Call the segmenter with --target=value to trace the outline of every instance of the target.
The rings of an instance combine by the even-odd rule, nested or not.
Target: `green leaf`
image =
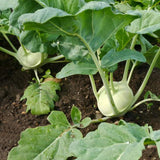
[[[91,118],[89,117],[87,117],[83,119],[80,123],[80,128],[85,128],[91,124]]]
[[[77,18],[78,16],[81,25],[80,28],[80,34],[87,43],[88,41],[89,46],[91,47],[93,51],[97,51],[97,49],[101,47],[103,43],[112,37],[117,31],[125,26],[129,23],[134,19],[134,17],[126,14],[127,15],[120,14],[116,14],[113,12],[112,12],[110,7],[107,3],[101,2],[91,2],[87,4],[78,12]]]
[[[27,129],[23,132],[22,132],[20,141],[17,143],[19,144],[18,147],[13,148],[9,154],[8,159],[9,160],[23,160],[21,159],[29,160],[34,159],[38,154],[42,152],[64,131],[64,129],[59,127],[56,129],[54,128],[50,125],[47,126],[34,128],[35,129]]]
[[[88,54],[88,51],[81,41],[76,37],[62,37],[58,39],[60,42],[58,46],[58,48],[61,54],[63,54],[66,58],[67,59],[74,61],[84,59],[82,58]]]
[[[53,53],[51,54],[55,53],[54,49],[51,45],[52,42],[56,40],[58,36],[56,35],[50,35],[47,33],[41,33],[37,31],[23,31],[25,32],[21,32],[20,36],[20,40],[23,45],[24,45],[26,49],[30,50],[32,52],[49,53]]]
[[[71,118],[74,124],[80,123],[80,121],[82,117],[81,118],[81,113],[79,109],[77,107],[73,106],[71,110]]]
[[[124,13],[128,12],[126,11],[130,11],[134,8],[132,7],[127,3],[116,3],[115,6],[118,10]]]
[[[117,13],[115,14],[111,9],[111,8],[108,3],[104,2],[91,1],[91,2],[86,3],[74,16],[67,13],[66,12],[59,9],[48,7],[39,10],[34,13],[26,14],[22,15],[19,20],[20,23],[24,25],[25,29],[35,29],[54,34],[58,34],[58,33],[62,35],[69,36],[78,37],[85,47],[84,48],[88,46],[95,52],[98,48],[102,46],[102,45],[106,39],[110,39],[118,30],[129,24],[132,20],[136,18],[135,16],[125,14]],[[77,45],[77,41],[76,40],[75,45]]]
[[[67,125],[60,126],[60,123],[63,124],[64,119],[59,119],[59,123],[56,119],[54,123],[58,123],[53,126],[54,125],[43,126],[32,129],[28,129],[23,132],[22,132],[20,141],[18,142],[18,146],[12,149],[9,154],[8,156],[8,160],[23,160],[21,159],[28,160],[52,160],[50,159],[59,160],[63,160],[68,158],[69,157],[73,156],[69,149],[70,144],[76,140],[77,139],[82,138],[82,135],[80,131],[76,129],[72,129]],[[55,118],[54,114],[58,115],[57,114],[57,112],[55,112],[51,114],[49,119],[53,119]]]
[[[100,1],[105,2],[109,4],[114,4],[114,0],[85,0],[86,2],[95,1]]]
[[[78,12],[80,8],[85,4],[84,0],[66,0],[68,1],[64,0],[36,0],[36,2],[38,2],[41,6],[46,7],[51,7],[60,9],[66,11],[68,13],[73,14],[77,12],[77,10]]]
[[[146,11],[141,11],[142,16],[139,18],[135,20],[131,23],[131,25],[126,28],[128,32],[140,34],[144,34],[151,33],[155,32],[155,31],[160,29],[160,12],[151,10],[144,10]]]
[[[60,127],[64,126],[66,129],[68,127],[69,129],[70,125],[65,115],[62,111],[52,111],[48,117],[49,118],[47,118],[49,122],[50,122],[52,126],[56,127],[57,126],[62,126]]]
[[[151,134],[151,139],[154,140],[157,147],[159,158],[160,156],[160,130],[156,130],[158,131],[153,131]]]
[[[77,139],[81,138],[82,136],[81,132],[80,131],[76,129],[71,129],[73,130],[70,130],[66,132],[65,132],[54,140],[54,142],[48,146],[45,150],[38,155],[37,156],[35,159],[36,160],[48,160],[52,159],[57,160],[64,160],[68,158],[69,157],[73,156],[71,152],[69,151],[69,147],[71,143],[75,141]]]
[[[134,50],[126,49],[123,50],[118,52],[114,51],[116,50],[111,50],[104,56],[103,57],[101,61],[101,65],[103,68],[107,68],[112,66],[118,63],[129,59],[133,59],[140,62],[144,62],[146,61],[145,57],[141,53]]]
[[[145,6],[147,6],[147,7],[151,5],[151,1],[149,0],[135,0],[133,1],[141,3]],[[153,2],[152,1],[152,3],[153,3]]]
[[[117,51],[123,50],[128,44],[131,40],[133,37],[135,35],[127,32],[126,31],[125,29],[122,29],[118,31],[116,35],[116,39],[117,39],[119,45]]]
[[[160,100],[160,98],[154,94],[150,91],[147,91],[144,96],[144,99],[150,98],[156,101],[156,100]]]
[[[91,63],[77,62],[76,63],[72,62],[70,63],[69,63],[63,67],[61,71],[58,73],[57,73],[56,77],[61,79],[62,78],[77,74],[89,75],[90,74],[95,74],[97,73],[97,69],[95,65],[96,64]]]
[[[160,156],[160,141],[157,141],[155,142],[157,147],[159,158]]]
[[[23,99],[27,98],[25,99],[27,99],[26,105],[27,103],[27,113],[30,109],[31,111],[31,113],[34,114],[38,115],[45,114],[49,113],[54,107],[54,102],[52,101],[57,101],[58,99],[58,95],[56,94],[56,90],[60,90],[60,87],[58,83],[51,81],[47,81],[49,82],[44,82],[40,84],[36,83],[32,84],[26,89],[22,98]]]
[[[149,136],[149,134],[147,126],[143,127],[141,127],[135,124],[129,124],[117,126],[113,124],[105,123],[101,123],[96,131],[92,132],[89,133],[85,138],[77,140],[71,144],[70,149],[73,153],[76,158],[77,156],[77,160],[85,160],[83,159],[92,160],[129,160],[129,159],[133,160],[137,160],[141,157],[142,153],[142,151],[145,147],[144,146],[144,142]]]
[[[141,47],[141,53],[145,54],[148,50],[152,48],[154,46],[142,35],[140,35],[139,38],[140,43]]]
[[[11,13],[11,10],[9,9],[7,10],[1,11],[0,14],[0,32],[5,33],[10,33],[9,28],[9,17]]]
[[[10,25],[15,26],[13,27],[19,28],[18,23],[18,18],[25,13],[32,13],[36,11],[38,9],[42,8],[39,4],[32,0],[26,0],[28,1],[24,0],[19,0],[18,3],[17,7],[14,9],[10,17]]]
[[[2,11],[10,8],[14,9],[17,5],[18,4],[18,0],[6,0],[8,1],[4,0],[0,0],[0,10]]]
[[[111,38],[107,40],[101,49],[101,53],[100,56],[101,58],[108,52],[112,49],[117,49],[118,44],[117,43],[117,39],[116,41],[115,36],[112,36]]]

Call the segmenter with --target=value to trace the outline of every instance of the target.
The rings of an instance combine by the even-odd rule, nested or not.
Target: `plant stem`
[[[134,70],[137,64],[137,61],[135,61],[132,66],[131,70],[128,77],[127,83],[128,85],[130,81]]]
[[[91,124],[96,123],[104,122],[112,117],[103,117],[105,118],[95,119],[91,120]]]
[[[139,102],[133,106],[130,110],[130,111],[135,109],[136,108],[140,105],[146,102],[153,101],[160,101],[160,99],[154,100],[156,99],[149,98],[147,99],[145,99]]]
[[[7,41],[14,51],[15,52],[17,52],[17,50],[9,39],[5,33],[2,33],[2,34]]]
[[[43,65],[49,63],[53,63],[58,60],[64,58],[64,55],[60,55],[50,58],[48,58],[44,60]]]
[[[98,95],[96,87],[95,82],[93,75],[89,75],[90,80],[93,92],[95,96],[97,101],[98,101]]]
[[[34,69],[34,72],[37,80],[40,85],[40,78],[39,80],[37,69]]]
[[[111,104],[112,104],[114,113],[116,116],[119,112],[117,109],[112,96],[111,93],[109,86],[105,77],[105,74],[101,68],[99,64],[99,62],[96,56],[93,51],[92,51],[88,45],[89,48],[88,48],[90,55],[91,55],[94,62],[98,70],[104,86],[105,87],[105,91],[109,99]]]
[[[127,81],[128,74],[130,65],[130,60],[127,60],[125,67],[123,76],[122,81]],[[138,39],[138,34],[137,34],[133,37],[132,42],[130,48],[132,51],[134,48],[136,43],[137,37]]]
[[[16,53],[13,52],[6,49],[2,47],[0,47],[0,51],[1,51],[7,54],[16,58],[17,58]]]
[[[160,48],[159,48],[151,64],[145,77],[140,87],[135,96],[134,101],[132,105],[136,102],[142,93],[148,81],[150,76],[157,61],[159,56],[160,56]]]
[[[113,72],[111,72],[110,75],[110,85],[113,92],[114,94],[116,91],[116,90],[113,83]]]
[[[91,55],[92,58],[97,68],[103,83],[104,87],[105,87],[105,91],[108,97],[108,100],[109,98],[111,104],[113,108],[114,114],[117,115],[119,114],[119,112],[115,104],[112,96],[111,93],[107,80],[106,80],[104,71],[102,70],[100,65],[98,59],[93,51],[88,44],[80,35],[76,34],[77,37],[80,38],[80,39],[84,44],[88,50],[90,55]]]

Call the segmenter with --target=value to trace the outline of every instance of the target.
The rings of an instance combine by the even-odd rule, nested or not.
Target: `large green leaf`
[[[33,159],[36,160],[51,160],[49,159],[58,160],[63,160],[67,159],[67,158],[72,156],[72,154],[69,150],[69,147],[70,145],[73,141],[82,137],[82,135],[80,131],[76,129],[73,129],[65,132],[54,140],[54,142],[49,145],[45,150],[38,155],[37,156],[37,157]]]
[[[71,156],[73,156],[71,152],[69,150],[70,143],[79,138],[82,138],[82,135],[79,130],[75,129],[71,129],[68,121],[67,120],[68,123],[63,123],[63,120],[67,118],[66,117],[62,112],[55,112],[53,111],[50,116],[49,119],[55,125],[42,126],[44,127],[39,127],[32,129],[28,129],[23,132],[22,132],[20,141],[18,143],[19,145],[11,150],[10,154],[9,152],[8,160],[52,160],[50,159],[57,160],[62,160],[66,159]],[[58,119],[53,119],[59,116],[63,119],[59,119],[59,124],[57,120]],[[62,125],[61,127],[60,125],[60,121]]]
[[[77,62],[76,63],[72,62],[70,63],[69,63],[64,67],[62,69],[59,73],[57,73],[56,77],[58,78],[62,78],[77,74],[89,75],[90,74],[95,74],[97,73],[97,69],[95,65],[96,64],[91,63]]]
[[[78,12],[80,8],[85,4],[84,0],[36,0],[38,3],[44,7],[51,7],[60,9],[66,11],[68,13],[73,14],[77,12],[77,10]]]
[[[100,2],[92,3],[91,2],[87,4],[89,5],[85,5],[79,12],[77,16],[81,24],[80,29],[80,34],[85,40],[92,49],[94,51],[95,51],[100,47],[101,47],[104,42],[105,41],[111,38],[118,30],[122,28],[129,23],[134,19],[134,17],[129,15],[117,14],[113,13],[111,9],[107,4]]]
[[[142,34],[151,33],[155,32],[155,31],[160,29],[160,13],[159,11],[147,10],[145,11],[141,11],[142,16],[139,18],[133,21],[130,26],[127,27],[127,31],[131,32],[132,33]]]
[[[8,1],[4,0],[0,0],[0,10],[2,11],[10,8],[14,9],[17,5],[18,4],[18,0],[6,0]]]
[[[34,29],[55,34],[60,34],[64,36],[78,37],[85,47],[83,47],[88,49],[87,47],[91,48],[94,52],[100,47],[101,47],[105,40],[110,38],[111,37],[120,29],[127,25],[134,19],[135,19],[135,16],[124,14],[118,13],[114,13],[111,9],[111,5],[110,7],[109,3],[104,2],[93,1],[86,3],[79,11],[79,12],[74,15],[70,15],[64,11],[61,10],[56,8],[46,7],[35,12],[36,13],[25,14],[20,17],[19,22],[24,25],[25,29],[27,30]],[[66,39],[58,42],[60,45],[64,43]],[[71,45],[77,45],[77,41],[74,41],[76,42]],[[73,47],[76,48],[77,50],[77,47]]]
[[[27,99],[26,105],[27,103],[27,111],[31,110],[31,113],[34,114],[38,115],[45,114],[49,113],[54,107],[54,101],[57,101],[58,99],[58,95],[56,94],[56,90],[60,90],[60,88],[59,84],[53,81],[47,81],[49,82],[44,82],[40,84],[36,83],[31,84],[25,91],[23,96],[22,99],[26,99],[25,98]]]
[[[32,0],[26,0],[28,1],[24,0],[18,0],[18,4],[17,6],[13,11],[10,17],[10,24],[15,27],[18,28],[19,28],[18,23],[18,18],[25,13],[32,13],[36,11],[38,9],[42,8],[39,4]]]
[[[144,148],[144,143],[145,139],[149,138],[148,126],[142,127],[141,127],[135,124],[127,124],[118,126],[111,124],[105,123],[101,123],[96,131],[92,132],[91,132],[83,139],[77,140],[71,144],[70,149],[74,154],[75,157],[77,157],[77,160],[85,160],[83,159],[90,160],[129,160],[129,159],[133,160],[137,160],[141,157],[142,153],[142,151],[145,147]]]
[[[126,49],[123,50],[118,52],[114,51],[116,50],[111,50],[104,56],[103,57],[101,61],[101,66],[104,68],[108,68],[118,63],[126,60],[131,59],[141,62],[145,62],[146,61],[145,57],[141,53],[134,50]]]

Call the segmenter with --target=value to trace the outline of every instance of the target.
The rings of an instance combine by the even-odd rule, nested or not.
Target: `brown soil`
[[[32,72],[28,71],[22,72],[19,64],[13,59],[8,57],[0,61],[0,160],[6,160],[8,152],[15,146],[20,138],[20,133],[26,129],[26,128],[40,126],[48,124],[46,119],[48,115],[42,116],[34,116],[29,113],[25,113],[26,106],[25,105],[25,101],[20,102],[20,98],[28,84],[31,80],[33,76]],[[96,101],[92,92],[91,87],[88,76],[73,76],[63,79],[62,82],[61,91],[59,92],[60,100],[56,104],[55,110],[62,110],[70,121],[70,112],[72,105],[75,105],[81,110],[83,117],[87,117],[96,118],[96,116],[102,116],[97,113]],[[128,122],[132,122],[136,123],[140,125],[148,124],[152,126],[154,130],[160,129],[160,109],[159,107],[160,103],[154,102],[152,107],[149,109],[144,105],[142,105],[135,110],[126,114],[123,119]],[[160,69],[155,69],[149,81],[145,91],[149,90],[156,94],[160,94]],[[144,77],[148,67],[147,65],[143,65],[138,67],[134,73],[133,78],[131,82],[131,86],[135,92],[138,88]],[[146,147],[146,149],[143,153],[141,160],[159,160],[156,148],[152,147]],[[117,72],[114,74],[115,80],[120,80],[122,76],[123,68],[123,64],[121,64]],[[90,131],[95,130],[97,127],[96,123],[82,130],[83,134],[86,135]],[[54,75],[60,68],[56,65],[50,65],[49,68],[51,68]],[[101,87],[101,82],[97,74],[96,77],[97,88]],[[113,123],[118,121],[119,119],[108,120]]]

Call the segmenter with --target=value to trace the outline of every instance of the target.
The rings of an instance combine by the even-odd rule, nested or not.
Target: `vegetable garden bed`
[[[23,0],[14,0],[10,1],[0,0],[0,67],[1,75],[0,94],[1,116],[0,123],[2,154],[1,159],[14,160],[48,160],[52,159],[59,160],[71,159],[86,160],[119,160],[158,159],[160,156],[160,124],[159,120],[160,110],[160,88],[159,84],[160,74],[160,44],[160,11],[159,0],[144,1],[140,0],[129,1],[125,0]]]
[[[25,89],[32,77],[31,72],[21,72],[21,68],[15,60],[11,58],[9,60],[7,57],[7,60],[0,63],[0,102],[0,160],[6,160],[8,152],[14,147],[16,146],[20,138],[20,133],[26,129],[32,127],[43,126],[48,124],[47,115],[43,116],[35,116],[30,113],[25,112],[26,108],[25,101],[20,102],[20,97],[23,93]],[[96,104],[96,99],[91,91],[91,87],[88,76],[72,76],[61,81],[62,89],[59,93],[60,97],[60,101],[57,102],[55,108],[57,110],[62,110],[66,115],[71,122],[70,115],[71,107],[73,104],[79,107],[84,117],[90,116],[88,117],[95,118],[102,115],[97,112],[97,108],[93,108]],[[160,129],[160,121],[159,119],[160,115],[159,106],[160,106],[159,102],[154,102],[152,107],[147,109],[146,105],[142,105],[132,112],[127,113],[124,117],[122,117],[125,121],[132,122],[142,125],[148,124],[152,126],[154,130]],[[145,90],[145,91],[150,90],[157,94],[160,93],[160,69],[154,69],[154,70]],[[143,65],[136,69],[134,76],[134,81],[131,82],[131,89],[136,90],[140,84],[141,78],[142,80],[149,65]],[[146,147],[147,150],[144,151],[141,160],[158,160],[157,149],[154,147]],[[90,131],[95,130],[98,126],[98,124],[94,124],[82,130],[83,134],[86,135]],[[125,65],[121,64],[119,70],[115,74],[115,79],[118,80],[121,78],[123,71],[124,66]],[[101,82],[98,75],[96,77],[97,87],[101,87]],[[118,119],[108,120],[108,122],[117,123]],[[60,68],[56,64],[57,72]],[[52,66],[54,68],[56,67]]]

